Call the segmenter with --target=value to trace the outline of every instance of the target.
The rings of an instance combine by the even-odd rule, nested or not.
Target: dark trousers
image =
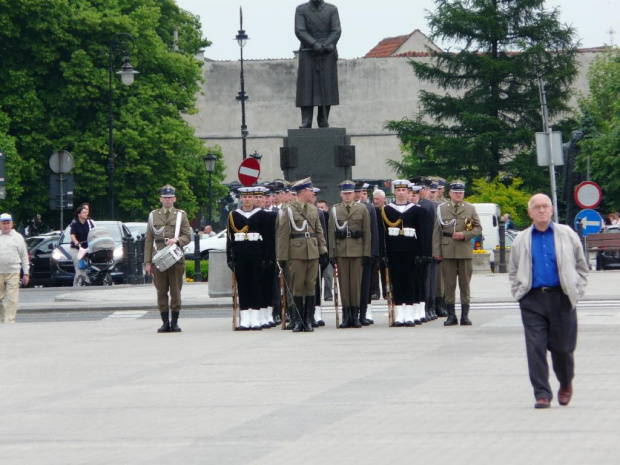
[[[433,261],[427,265],[427,270],[425,292],[425,300],[427,307],[431,305],[435,301],[436,295],[436,274],[437,276],[436,267],[436,263]]]
[[[387,296],[385,278],[385,267],[380,259],[373,259],[372,271],[371,280],[371,294],[374,295],[382,296],[385,299]],[[381,293],[381,289],[384,291]]]
[[[263,273],[261,256],[259,255],[236,253],[234,258],[235,264],[235,270],[237,281],[240,310],[255,309],[260,309],[264,301],[263,282]]]
[[[572,307],[569,298],[562,292],[543,293],[537,290],[532,290],[519,301],[524,328],[529,374],[534,393],[536,399],[543,398],[551,400],[553,396],[549,382],[549,370],[547,360],[547,350],[551,352],[553,369],[558,380],[562,386],[569,386],[574,376],[574,351],[576,347],[577,335],[577,318],[576,309]]]

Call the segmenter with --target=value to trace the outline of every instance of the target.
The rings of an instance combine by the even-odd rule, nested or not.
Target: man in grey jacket
[[[569,405],[573,391],[572,382],[574,375],[574,353],[577,337],[577,321],[576,306],[579,298],[583,296],[587,282],[588,267],[579,238],[570,227],[551,222],[553,207],[550,198],[544,194],[536,194],[528,201],[528,213],[533,221],[532,227],[520,233],[513,243],[509,265],[509,277],[512,295],[519,301],[524,329],[529,373],[536,400],[535,408],[548,408],[553,397],[549,381],[549,371],[547,361],[547,349],[551,352],[553,368],[560,385],[558,400],[561,405]]]

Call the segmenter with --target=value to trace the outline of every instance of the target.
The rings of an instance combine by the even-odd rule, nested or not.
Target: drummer
[[[178,321],[181,305],[181,291],[185,269],[185,261],[183,255],[174,265],[162,272],[153,265],[152,260],[156,252],[169,245],[176,244],[181,248],[190,243],[190,226],[185,212],[174,207],[176,200],[175,188],[168,184],[160,188],[160,201],[163,207],[150,213],[145,238],[145,245],[144,260],[146,273],[153,276],[153,281],[157,290],[157,302],[163,324],[156,332],[160,333],[173,332],[181,332]],[[181,221],[178,237],[175,237],[177,218]],[[171,320],[169,313],[172,309]]]

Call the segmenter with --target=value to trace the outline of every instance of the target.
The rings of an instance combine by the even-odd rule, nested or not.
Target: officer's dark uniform
[[[239,208],[229,214],[227,225],[227,257],[228,263],[235,273],[238,287],[240,318],[239,330],[258,330],[262,329],[259,311],[263,303],[264,298],[262,277],[264,268],[269,257],[268,251],[273,245],[273,234],[269,231],[270,221],[268,213],[257,207],[249,211]],[[240,188],[239,191],[242,196],[254,196],[254,188]]]
[[[424,281],[420,279],[423,274],[422,259],[426,260],[430,257],[432,237],[428,233],[429,218],[425,210],[419,206],[409,202],[401,204],[393,203],[385,206],[382,211],[383,226],[385,230],[386,253],[388,258],[388,264],[392,285],[395,308],[395,317],[394,326],[415,326],[415,319],[413,313],[413,305],[423,300],[424,290]],[[392,182],[393,189],[405,187],[409,188],[409,180],[397,180]],[[413,229],[413,236],[406,236],[407,232]]]

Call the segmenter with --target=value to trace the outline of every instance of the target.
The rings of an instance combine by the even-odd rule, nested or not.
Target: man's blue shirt
[[[532,225],[532,247],[531,251],[532,255],[532,288],[549,287],[559,287],[560,283],[558,271],[553,232],[555,230],[552,221],[544,232],[539,231]]]

